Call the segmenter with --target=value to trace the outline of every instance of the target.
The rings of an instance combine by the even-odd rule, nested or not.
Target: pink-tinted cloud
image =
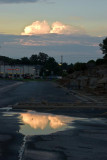
[[[80,44],[80,42],[76,40],[75,41],[73,40],[67,39],[69,40],[64,40],[62,37],[62,41],[60,37],[58,39],[56,35],[56,38],[52,39],[48,39],[49,37],[48,38],[49,35],[46,36],[48,37],[44,37],[42,34],[40,38],[39,36],[38,39],[35,39],[35,36],[33,39],[32,35],[29,39],[27,39],[24,37],[19,40],[17,41],[19,42],[15,42],[15,44],[19,44],[23,46],[55,46],[53,45],[59,46],[57,45],[61,46],[59,45],[74,44]],[[8,45],[12,43],[13,42],[9,43],[11,42],[7,43]],[[13,43],[14,45],[14,42]]]
[[[26,56],[30,57],[33,53],[38,54],[39,52],[43,52],[48,54],[49,56],[53,56],[59,63],[60,55],[64,55],[64,61],[69,63],[73,63],[78,61],[83,62],[85,62],[91,59],[97,60],[96,59],[104,56],[102,55],[99,47],[99,43],[101,43],[105,37],[94,37],[86,35],[75,35],[53,34],[44,34],[33,36],[12,35],[10,35],[0,34],[0,47],[1,45],[0,51],[1,55],[17,58],[22,58],[20,57]]]
[[[51,28],[52,28],[50,32],[50,33],[63,34],[75,34],[80,33],[78,34],[83,33],[84,33],[84,30],[82,28],[75,26],[67,25],[57,21],[58,22],[55,22],[53,23]]]
[[[85,33],[85,30],[83,28],[75,26],[68,25],[64,24],[61,22],[57,21],[55,22],[50,26],[47,21],[43,20],[45,21],[39,22],[41,21],[36,21],[34,22],[30,25],[25,27],[24,32],[21,33],[21,35],[30,35],[45,34],[53,34],[51,33],[58,34],[67,34],[65,35],[74,34],[81,34]]]
[[[36,21],[34,22],[30,25],[25,27],[24,32],[20,33],[23,35],[30,35],[43,34],[48,34],[50,31],[50,27],[46,21],[45,20],[41,22],[40,21]]]
[[[52,28],[50,32],[51,33],[64,34],[70,34],[72,30],[71,26],[63,24],[62,23],[57,21],[58,22],[55,22],[53,23],[51,28]]]
[[[9,40],[7,38],[3,43],[5,46],[8,45],[12,46],[13,45],[30,46],[38,46],[36,47],[42,46],[46,47],[51,46],[57,46],[74,45],[82,45],[87,46],[98,47],[100,42],[96,42],[97,36],[94,40],[94,36],[93,38],[85,35],[84,36],[82,35],[73,35],[57,34],[43,34],[36,36],[33,35],[25,37],[27,36],[17,36],[17,38]],[[100,39],[99,37],[98,39]]]

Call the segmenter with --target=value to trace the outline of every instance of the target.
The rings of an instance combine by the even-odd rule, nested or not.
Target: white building
[[[40,72],[41,68],[41,66],[37,65],[38,66],[28,65],[2,65],[4,64],[0,65],[0,77],[9,78],[14,78],[12,79],[17,78],[35,78],[39,77]]]

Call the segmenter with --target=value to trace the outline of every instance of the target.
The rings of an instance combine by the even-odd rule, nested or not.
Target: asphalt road
[[[11,110],[7,111],[7,109],[0,109],[0,160],[43,160],[41,159],[48,160],[92,160],[107,160],[107,119],[105,118],[93,118],[83,117],[84,113],[86,116],[85,110],[86,109],[82,110],[82,114],[79,113],[79,109],[76,113],[75,117],[72,117],[73,112],[67,110],[63,108],[63,110],[56,110],[56,114],[52,115],[42,115],[36,112],[35,114],[30,111],[29,112],[22,110]],[[81,100],[76,97],[68,94],[66,89],[58,87],[55,83],[51,82],[28,82],[8,81],[0,80],[0,107],[3,107],[14,104],[18,102],[26,101],[38,101],[61,102],[72,102],[70,103],[76,102]],[[62,127],[64,123],[64,118],[70,127],[63,131],[61,130],[54,133],[48,135],[44,135],[43,130],[47,123],[47,131],[50,131],[49,123],[52,129],[57,129],[57,126]],[[29,125],[38,131],[41,129],[41,134],[32,134],[33,136],[27,133],[26,137],[25,131],[29,131]],[[59,116],[57,114],[61,115],[62,113],[66,116],[66,112],[69,112],[69,117],[62,118]],[[21,131],[21,127],[24,131],[24,132]],[[66,120],[70,118],[69,122]],[[95,117],[96,117],[96,110],[95,113]],[[77,118],[81,117],[81,119]],[[90,111],[93,112],[93,110]]]
[[[33,112],[29,111],[29,113],[22,110],[21,111],[13,110],[7,112],[0,110],[0,160],[107,160],[107,119],[101,118],[83,118],[71,117],[73,116],[67,117],[61,116],[44,113],[44,114],[37,112]],[[64,122],[68,123],[70,128],[62,131],[61,127],[65,126]],[[50,134],[50,128],[51,128],[54,133]],[[44,132],[49,132],[48,134],[44,134]],[[32,128],[34,133],[32,135]]]
[[[78,101],[78,97],[77,99],[74,95],[71,95],[67,94],[67,90],[64,89],[59,87],[54,83],[49,81],[50,82],[45,81],[27,82],[23,82],[0,80],[0,107],[7,107],[8,105],[12,105],[19,102],[35,101],[39,102],[38,101],[58,102],[74,102]]]

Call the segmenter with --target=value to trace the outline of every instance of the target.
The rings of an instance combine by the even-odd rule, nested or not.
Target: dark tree
[[[82,63],[78,62],[74,64],[74,70],[77,71],[83,71],[87,69],[86,63]]]
[[[96,61],[96,65],[107,65],[107,58],[103,58],[105,59],[97,59]]]
[[[22,57],[24,58],[21,58],[21,64],[25,64],[26,65],[30,64],[30,60],[26,57]]]
[[[74,65],[72,63],[68,65],[68,71],[67,69],[68,74],[72,74],[74,71]]]
[[[100,48],[101,49],[103,54],[104,54],[104,57],[103,58],[107,59],[107,36],[103,41],[103,42],[99,44]]]
[[[68,64],[66,63],[62,63],[62,68],[63,70],[67,70],[68,68]]]
[[[59,71],[59,65],[58,64],[53,57],[49,57],[44,66],[45,70],[47,74],[48,75],[49,75],[53,72],[54,75],[57,75]]]
[[[38,55],[38,62],[40,65],[44,65],[48,59],[48,55],[42,52],[41,51]]]
[[[4,63],[5,64],[10,64],[14,63],[14,59],[4,56],[0,56],[0,61]]]
[[[19,59],[13,59],[10,61],[12,61],[11,65],[13,65],[17,64],[17,65],[21,64],[21,60]]]
[[[38,56],[35,54],[31,56],[30,59],[30,63],[34,65],[37,65],[38,63]]]
[[[86,65],[88,69],[90,69],[96,66],[96,62],[93,60],[89,60]]]

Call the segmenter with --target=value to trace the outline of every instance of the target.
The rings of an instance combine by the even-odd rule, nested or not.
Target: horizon
[[[59,62],[62,54],[65,62],[70,63],[74,63],[78,61],[81,62],[86,62],[91,59],[95,60],[104,56],[100,50],[99,45],[107,35],[107,23],[106,19],[107,19],[106,11],[107,1],[105,0],[100,1],[100,0],[94,1],[82,0],[78,2],[78,0],[69,0],[65,2],[65,0],[58,0],[60,1],[52,0],[15,0],[14,2],[10,0],[0,0],[0,7],[1,13],[0,17],[1,21],[0,30],[0,55],[12,57],[14,58],[29,57],[33,54],[38,54],[39,52],[43,52],[55,58]]]
[[[68,62],[64,61],[64,57],[61,55],[59,60],[57,61],[54,57],[50,56],[47,54],[48,57],[49,58],[54,58],[55,60],[58,64],[62,63],[62,64],[66,63],[68,65],[72,65],[71,64],[75,65],[77,63],[88,63],[90,61],[94,61],[95,62],[100,59],[105,59],[103,57],[99,58],[95,59],[97,60],[91,59],[85,62],[83,61],[77,61],[74,63],[67,63]],[[23,56],[25,57],[15,58],[7,56],[0,55],[0,57],[4,57],[15,60],[21,60],[23,58],[28,58],[30,61],[30,58],[32,55],[30,57],[27,57]],[[39,54],[40,53],[44,53],[45,54],[47,53],[42,52],[39,52],[38,54],[33,54],[33,55],[37,55],[38,57]],[[18,65],[17,63],[16,65]],[[38,63],[37,65],[39,65]],[[4,59],[4,61],[5,61],[5,60]],[[62,62],[61,63],[61,61],[62,61]]]

